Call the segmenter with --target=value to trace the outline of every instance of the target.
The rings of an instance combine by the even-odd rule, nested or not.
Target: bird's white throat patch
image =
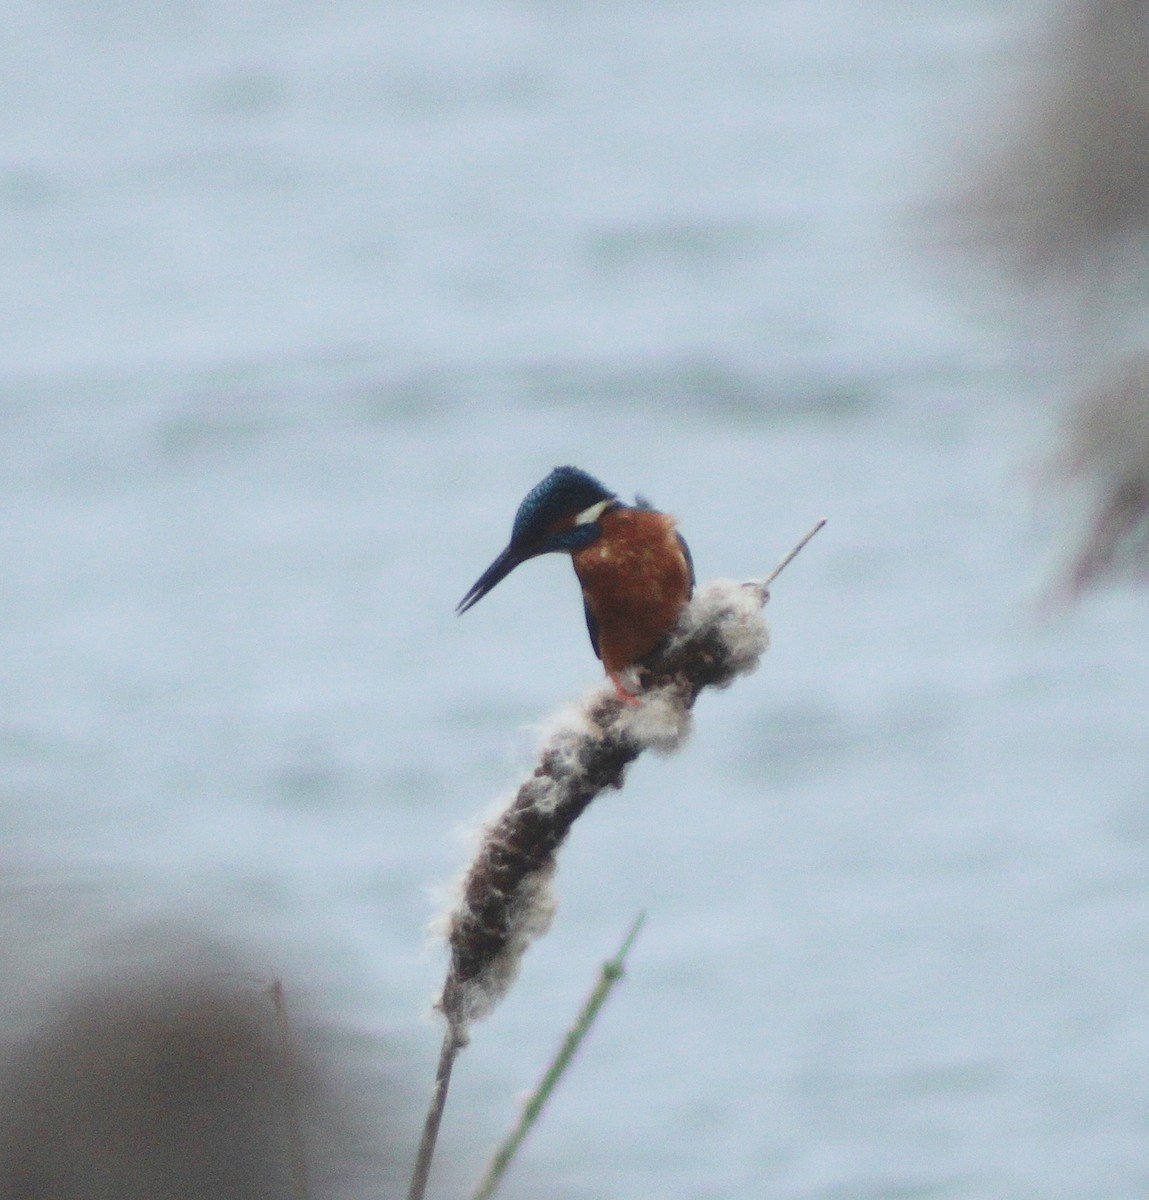
[[[610,499],[600,501],[584,510],[577,515],[575,519],[575,525],[578,526],[589,524],[597,520],[612,502]]]

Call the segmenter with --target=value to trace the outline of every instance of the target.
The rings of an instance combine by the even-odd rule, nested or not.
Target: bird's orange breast
[[[601,519],[602,533],[593,544],[571,556],[589,610],[598,626],[599,650],[605,669],[613,675],[646,657],[673,629],[692,590],[691,570],[678,537],[674,519],[666,514],[644,509],[621,507],[608,510]]]

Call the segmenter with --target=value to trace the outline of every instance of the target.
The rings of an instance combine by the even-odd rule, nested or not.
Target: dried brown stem
[[[458,1038],[450,1026],[445,1034],[441,1050],[432,1097],[426,1118],[407,1200],[423,1200],[429,1177],[455,1059],[465,1043]]]
[[[762,582],[763,588],[767,590],[774,581],[793,560],[813,537],[827,524],[827,518],[821,518],[783,558],[773,570]]]

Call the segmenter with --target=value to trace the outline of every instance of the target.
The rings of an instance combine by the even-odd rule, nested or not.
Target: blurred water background
[[[537,727],[556,706],[599,681],[570,567],[556,557],[526,566],[461,621],[452,606],[504,542],[519,498],[555,464],[571,462],[678,515],[701,577],[762,575],[820,515],[831,523],[778,583],[769,611],[775,643],[760,674],[699,703],[696,736],[679,757],[637,764],[624,791],[590,809],[559,862],[560,911],[510,997],[461,1058],[442,1137],[461,1179],[473,1178],[607,955],[640,908],[649,915],[627,979],[525,1153],[512,1194],[578,1198],[1142,1197],[1149,1185],[1149,819],[1144,734],[1149,692],[1144,593],[1119,585],[1050,617],[1038,605],[1065,544],[1064,520],[1033,499],[1070,378],[1109,349],[1090,303],[993,291],[929,248],[932,215],[996,89],[1030,65],[1040,5],[988,0],[917,6],[888,0],[658,2],[533,0],[198,0],[14,1],[0,43],[0,559],[0,798],[8,1029],[22,1030],[92,965],[155,953],[167,923],[220,939],[315,1008],[361,1060],[400,1055],[416,1095],[430,1084],[439,1033],[425,1018],[444,966],[424,931],[468,847],[461,836],[528,769]],[[419,1114],[391,1136],[414,1147]]]

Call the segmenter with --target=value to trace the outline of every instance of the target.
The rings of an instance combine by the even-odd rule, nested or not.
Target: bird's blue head
[[[590,475],[572,466],[557,467],[527,494],[516,513],[510,542],[511,546],[538,546],[531,555],[550,551],[578,549],[594,538],[581,534],[572,542],[567,535],[580,530],[589,531],[603,510],[600,506],[615,500],[616,496]],[[556,535],[555,529],[585,515],[586,519]]]
[[[509,544],[467,593],[457,608],[458,613],[464,612],[476,603],[522,562],[548,552],[573,552],[592,544],[601,531],[600,517],[605,510],[618,502],[617,496],[584,471],[570,465],[556,468],[530,491],[520,505],[515,517]]]

